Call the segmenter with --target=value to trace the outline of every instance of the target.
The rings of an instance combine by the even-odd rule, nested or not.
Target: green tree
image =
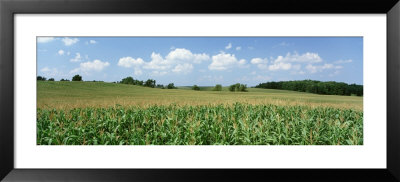
[[[160,84],[157,84],[156,88],[159,88],[164,89],[164,85]]]
[[[144,86],[154,88],[156,85],[156,81],[151,79],[148,79],[144,84]]]
[[[37,76],[37,81],[46,81],[46,78],[41,76]]]
[[[199,89],[201,88],[196,85],[195,85],[191,88],[194,90],[201,90]]]
[[[76,76],[73,76],[72,81],[82,81],[82,76],[78,75],[74,75]]]
[[[234,92],[235,90],[236,85],[234,84],[229,86],[229,91]]]
[[[176,89],[176,86],[175,88],[174,83],[170,83],[167,85],[167,89]]]
[[[239,91],[243,92],[247,92],[247,85],[244,84],[240,84]]]
[[[222,85],[221,84],[217,84],[213,89],[213,91],[222,91]]]
[[[54,78],[50,78],[50,79],[47,80],[49,81],[54,81]]]

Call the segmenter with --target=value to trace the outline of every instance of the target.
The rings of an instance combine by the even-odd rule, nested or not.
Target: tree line
[[[271,82],[261,83],[254,87],[256,88],[277,89],[288,90],[304,92],[320,94],[327,95],[345,95],[349,96],[352,95],[363,96],[363,85],[351,84],[340,82],[329,81],[325,82],[312,80],[300,80],[296,81],[287,81]]]
[[[234,84],[229,86],[229,91],[233,92],[237,91],[238,92],[245,92],[249,91],[247,89],[247,85],[238,83]],[[222,85],[220,84],[216,84],[214,88],[213,87],[212,91],[222,91]],[[200,87],[196,85],[195,84],[192,88],[192,90],[200,90]]]
[[[42,76],[37,76],[37,81],[56,81],[54,80],[56,79],[52,78],[47,79],[46,77]],[[75,75],[72,77],[72,81],[83,81],[82,78],[83,77],[79,75]],[[70,81],[70,80],[62,78],[62,79],[59,80],[61,81]],[[94,80],[93,80],[94,82],[96,81]]]
[[[124,84],[128,84],[142,86],[153,88],[170,89],[174,89],[178,88],[174,86],[174,83],[169,83],[169,84],[165,86],[161,84],[157,84],[156,86],[156,80],[150,79],[149,79],[145,81],[139,80],[133,79],[135,78],[129,76],[129,77],[124,78],[119,82],[118,83]]]

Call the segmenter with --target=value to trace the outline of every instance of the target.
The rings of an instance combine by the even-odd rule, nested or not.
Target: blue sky
[[[160,84],[174,83],[179,86],[187,86],[196,84],[200,86],[209,86],[217,84],[228,85],[236,83],[242,83],[252,87],[260,83],[271,81],[301,80],[306,79],[325,81],[336,81],[350,83],[363,84],[363,37],[37,37],[37,75],[58,79],[65,78],[70,80],[76,74],[82,75],[83,80],[100,80],[108,82],[118,81],[128,76],[141,80],[154,79]]]

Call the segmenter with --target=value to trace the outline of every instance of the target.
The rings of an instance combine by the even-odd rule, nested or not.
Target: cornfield
[[[292,106],[266,105],[255,105],[239,103],[230,105],[216,105],[180,106],[172,104],[167,106],[157,105],[146,107],[133,106],[129,107],[117,105],[113,107],[103,108],[76,108],[68,110],[54,109],[37,109],[37,145],[44,145],[363,145],[363,111],[326,107]]]

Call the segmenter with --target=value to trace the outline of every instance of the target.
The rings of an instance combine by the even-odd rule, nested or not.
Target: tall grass
[[[231,105],[214,105],[180,106],[176,105],[141,107],[126,107],[119,106],[104,108],[75,108],[70,110],[50,109],[37,109],[37,145],[44,145],[363,145],[363,112],[351,109],[340,109],[328,107],[290,106],[266,105],[256,105],[236,103]]]

